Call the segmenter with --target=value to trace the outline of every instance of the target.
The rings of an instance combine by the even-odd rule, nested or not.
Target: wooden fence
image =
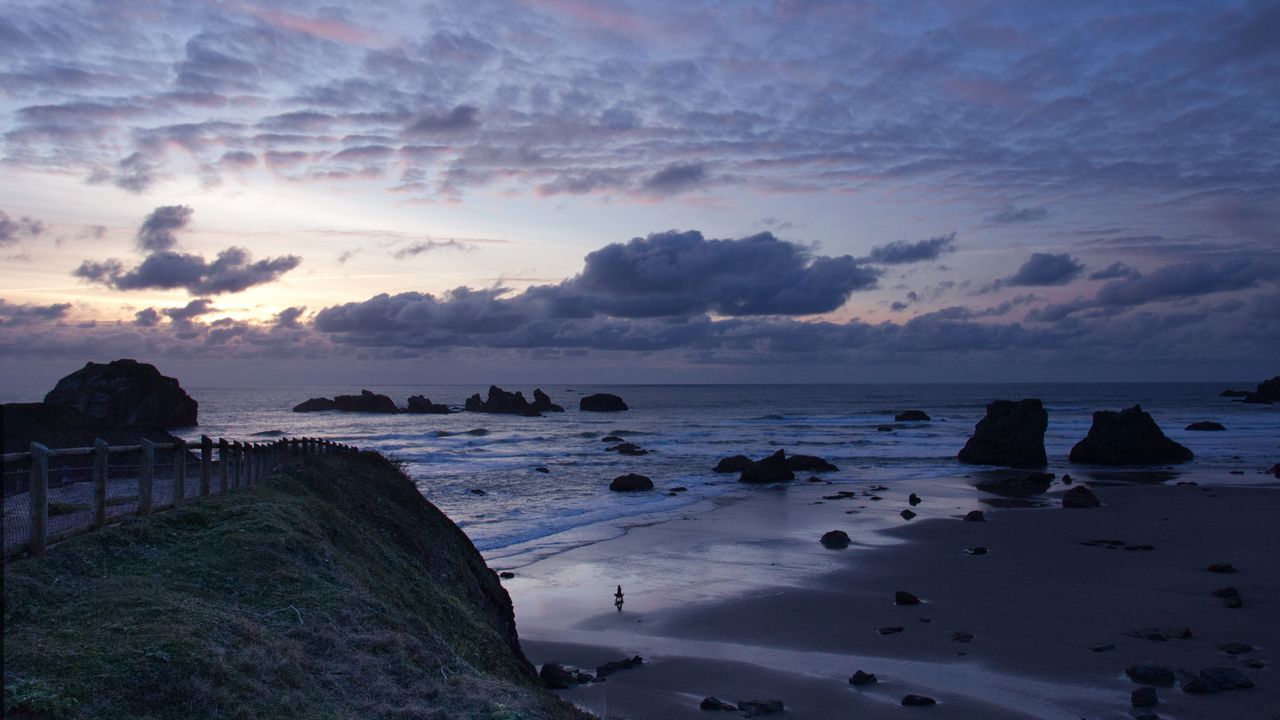
[[[29,462],[29,484],[26,492],[5,496],[5,559],[23,553],[40,556],[49,544],[103,527],[109,521],[109,508],[122,504],[107,498],[110,481],[123,478],[112,477],[111,454],[141,453],[135,476],[128,477],[131,486],[136,476],[136,506],[128,495],[132,508],[110,512],[110,520],[129,515],[146,515],[173,508],[190,499],[229,492],[256,484],[266,473],[293,459],[309,456],[356,452],[359,448],[319,438],[286,438],[264,443],[232,441],[202,436],[199,446],[180,441],[161,444],[142,439],[139,445],[111,446],[99,439],[93,447],[52,449],[34,441],[28,451],[0,455],[5,467]],[[50,458],[91,458],[91,502],[73,507],[51,532],[50,523]],[[26,514],[26,533],[10,533],[11,525]],[[188,464],[195,465],[198,450],[198,472],[193,473],[196,487],[188,487]],[[172,450],[172,463],[157,463],[159,450]],[[164,492],[157,494],[157,471],[169,470],[169,477],[161,482]],[[20,495],[26,494],[25,508]]]

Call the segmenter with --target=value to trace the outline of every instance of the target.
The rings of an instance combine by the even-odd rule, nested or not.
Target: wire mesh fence
[[[144,440],[140,445],[111,447],[100,441],[92,448],[50,449],[34,442],[30,452],[5,453],[0,468],[4,490],[4,558],[22,553],[41,554],[48,542],[55,542],[128,516],[165,510],[206,495],[216,495],[251,486],[276,467],[300,457],[358,451],[355,447],[315,438],[285,438],[269,443],[244,443],[204,437],[200,444],[159,444]]]

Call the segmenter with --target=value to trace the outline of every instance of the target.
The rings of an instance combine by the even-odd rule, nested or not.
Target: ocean
[[[454,415],[293,413],[290,408],[307,398],[359,393],[361,387],[187,388],[200,404],[200,427],[178,433],[191,441],[203,434],[244,440],[269,439],[271,434],[323,437],[379,451],[400,463],[424,495],[457,522],[491,562],[542,556],[564,548],[621,534],[627,526],[679,515],[700,504],[726,502],[754,489],[711,471],[719,458],[740,453],[757,459],[778,450],[820,456],[841,468],[822,477],[837,483],[870,480],[882,483],[960,476],[975,471],[955,459],[990,400],[1040,397],[1050,414],[1046,442],[1050,471],[1087,477],[1090,470],[1067,463],[1068,450],[1088,432],[1092,411],[1142,404],[1168,436],[1195,451],[1195,461],[1176,467],[1177,474],[1205,482],[1246,484],[1275,483],[1274,477],[1257,472],[1280,461],[1280,406],[1236,404],[1218,394],[1225,388],[1251,389],[1256,382],[1245,383],[976,385],[731,385],[541,386],[566,412],[530,417],[462,412]],[[369,386],[368,390],[391,396],[402,408],[411,394],[460,408],[466,397],[487,388],[468,386]],[[579,412],[578,398],[598,391],[620,394],[632,409],[619,413]],[[653,478],[655,492],[618,494],[607,489],[612,477],[635,472]],[[617,435],[650,451],[634,458],[607,451],[603,436]],[[0,393],[5,402],[40,400],[41,391],[10,388]],[[907,409],[924,410],[933,420],[922,423],[894,422],[893,415]],[[1226,432],[1188,432],[1184,426],[1205,419],[1225,424]],[[531,398],[533,387],[503,386]],[[670,487],[688,488],[673,495]]]

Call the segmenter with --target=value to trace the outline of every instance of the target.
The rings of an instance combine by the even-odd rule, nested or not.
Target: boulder
[[[478,393],[473,395],[466,400],[464,406],[465,410],[475,412],[506,414],[537,415],[537,411],[530,405],[521,392],[511,393],[491,384],[487,394],[487,398],[482,400]]]
[[[534,401],[532,405],[533,410],[537,412],[564,412],[564,407],[553,403],[548,395],[539,388],[533,391]]]
[[[788,481],[793,480],[795,476],[787,461],[785,451],[780,449],[770,456],[759,461],[753,463],[743,471],[739,479],[740,482],[758,484]]]
[[[627,474],[615,478],[610,484],[609,489],[613,491],[626,492],[652,490],[654,486],[650,478],[637,474]]]
[[[894,600],[896,605],[911,606],[920,604],[920,601],[918,597],[911,593],[906,591],[896,591],[895,593]]]
[[[965,515],[963,519],[968,522],[981,522],[985,521],[984,513],[980,510],[971,510]]]
[[[408,398],[405,412],[419,414],[449,414],[453,412],[447,405],[431,403],[431,400],[420,395],[415,395]]]
[[[596,670],[596,678],[602,678],[618,671],[630,669],[638,666],[643,665],[643,658],[638,655],[629,658],[625,658],[621,660],[608,662],[603,665],[598,666]]]
[[[72,407],[86,414],[120,425],[158,425],[164,427],[185,427],[197,425],[198,403],[181,388],[177,379],[161,375],[155,366],[130,359],[120,359],[105,364],[89,362],[81,369],[61,379],[43,400],[46,404]]]
[[[966,443],[957,458],[962,462],[972,464],[1024,467],[1042,467],[1048,463],[1044,447],[1044,434],[1047,427],[1047,413],[1039,399],[1025,399],[1020,401],[998,400],[987,405],[986,414],[977,424],[973,435]]]
[[[1083,485],[1076,486],[1064,494],[1062,501],[1062,507],[1077,509],[1099,507],[1101,503],[1095,494]]]
[[[699,706],[701,710],[717,710],[736,711],[739,709],[731,703],[726,703],[713,696],[708,696],[703,699]]]
[[[1100,411],[1093,413],[1092,425],[1087,436],[1073,447],[1069,456],[1070,462],[1101,465],[1144,465],[1187,462],[1194,457],[1190,450],[1166,437],[1150,415],[1136,405],[1120,412]]]
[[[909,504],[913,507],[918,506],[922,501],[920,497],[916,493],[911,493],[908,498]]]
[[[923,707],[936,705],[936,700],[930,697],[914,694],[908,694],[902,698],[901,705],[911,707]]]
[[[629,409],[627,405],[620,396],[607,393],[596,393],[581,398],[579,403],[580,411],[603,412],[612,412],[625,411]]]
[[[721,473],[741,473],[752,465],[754,461],[744,455],[737,455],[729,457],[722,458],[712,472]]]
[[[848,547],[851,542],[850,538],[845,531],[838,530],[832,530],[823,534],[820,540],[821,544],[829,548],[841,548]]]
[[[617,452],[623,455],[634,456],[641,456],[647,454],[649,451],[633,443],[625,442],[612,447],[606,448],[606,451]]]
[[[1186,426],[1186,431],[1225,431],[1226,428],[1221,424],[1213,421],[1199,421]]]
[[[904,411],[895,415],[895,421],[908,421],[912,422],[931,421],[931,417],[923,411],[914,409]]]
[[[787,465],[793,472],[815,472],[838,471],[838,467],[830,463],[819,457],[807,455],[793,455],[786,458]]]
[[[910,509],[903,509],[900,513],[901,517],[906,520],[911,520],[918,515]]]
[[[867,673],[860,669],[859,668],[849,679],[849,684],[856,686],[863,686],[873,684],[875,684],[878,680],[874,673]]]
[[[591,677],[585,673],[568,668],[558,663],[548,662],[541,667],[539,676],[548,688],[555,689],[567,689],[573,686],[590,682]]]
[[[400,412],[398,407],[388,396],[374,393],[367,390],[362,390],[360,395],[339,395],[334,398],[336,409],[342,412],[388,413]]]
[[[291,408],[293,412],[312,412],[333,411],[337,410],[337,404],[331,398],[311,398]]]

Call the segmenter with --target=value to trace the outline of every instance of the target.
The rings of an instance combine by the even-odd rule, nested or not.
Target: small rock
[[[900,516],[906,520],[910,520],[916,517],[916,513],[908,509],[905,509],[900,512]]]
[[[984,555],[988,553],[988,549],[983,546],[975,546],[977,547],[970,548],[966,550],[967,554],[976,556],[979,555]]]
[[[886,626],[879,628],[878,633],[882,635],[891,635],[901,633],[906,629],[902,626]]]
[[[920,604],[919,598],[910,592],[902,591],[897,591],[895,594],[895,604],[907,606],[911,606]]]
[[[484,489],[474,488],[469,491],[472,495],[483,496],[487,495],[487,493]]]
[[[535,472],[544,473],[550,473],[550,472],[549,468],[542,466],[535,468]]]
[[[914,507],[918,505],[922,502],[921,498],[915,493],[911,493],[908,498],[908,501],[911,506]]]
[[[1132,691],[1131,696],[1131,705],[1136,708],[1143,708],[1152,707],[1158,704],[1158,697],[1154,688],[1150,687],[1142,687]]]
[[[1073,481],[1072,477],[1068,474],[1064,474],[1062,477],[1062,482],[1066,485],[1071,485]]]
[[[1206,569],[1210,572],[1223,574],[1239,572],[1231,563],[1216,563],[1209,565]]]
[[[738,701],[738,710],[746,713],[746,717],[753,717],[781,712],[785,709],[782,700],[772,699],[760,700]]]
[[[842,548],[847,547],[851,543],[851,539],[844,531],[838,530],[834,530],[824,533],[820,540],[821,544],[829,548]]]
[[[515,577],[515,573],[510,571],[504,571],[499,573],[499,577],[503,579],[511,579]]]
[[[1226,429],[1222,424],[1212,421],[1200,421],[1189,425],[1184,428],[1188,431],[1225,431]]]
[[[738,709],[735,705],[721,701],[713,696],[708,696],[702,700],[699,707],[703,710],[718,710],[737,711]]]
[[[1065,493],[1062,499],[1062,506],[1065,508],[1073,508],[1078,509],[1099,507],[1101,504],[1096,495],[1086,487],[1082,486],[1076,486]]]
[[[644,664],[641,656],[637,655],[630,658],[625,658],[621,660],[609,662],[603,665],[598,666],[596,670],[596,677],[602,678],[618,671],[630,669]]]
[[[1173,685],[1175,680],[1174,671],[1169,667],[1152,663],[1136,663],[1126,667],[1125,673],[1135,683],[1168,687]]]
[[[1230,655],[1239,655],[1251,652],[1255,648],[1251,645],[1246,643],[1232,642],[1220,644],[1217,648]]]
[[[633,443],[627,442],[608,448],[606,451],[617,452],[623,455],[632,456],[642,456],[648,454],[649,451]]]
[[[863,686],[873,684],[875,684],[878,680],[875,674],[867,673],[860,669],[859,668],[849,679],[849,684],[856,686]]]
[[[981,522],[985,521],[984,513],[980,510],[971,510],[964,516],[964,520],[968,522]]]
[[[931,697],[913,694],[908,694],[902,698],[901,705],[911,707],[919,707],[936,705],[936,701]]]
[[[952,634],[952,642],[966,643],[970,642],[975,637],[971,633],[964,631],[958,631]]]
[[[920,410],[907,410],[895,415],[895,421],[904,422],[919,422],[930,421],[931,417],[926,413]]]
[[[650,478],[642,475],[632,473],[617,477],[611,482],[609,488],[611,491],[630,492],[651,490],[654,486]]]

